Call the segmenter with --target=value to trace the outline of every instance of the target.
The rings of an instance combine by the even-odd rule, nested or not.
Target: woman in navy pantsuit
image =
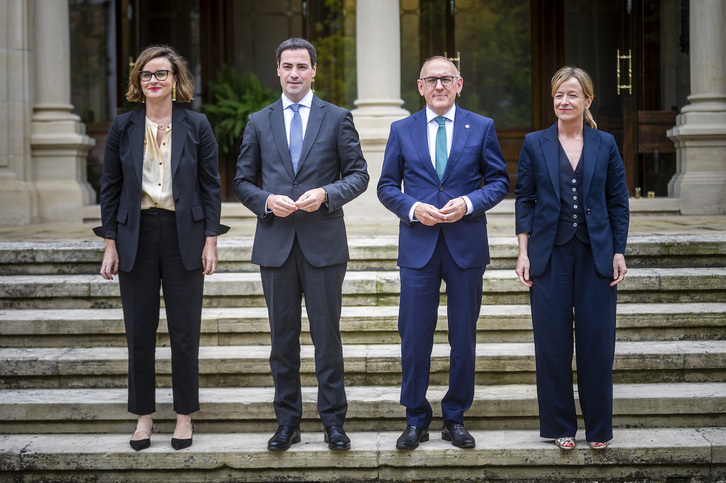
[[[520,282],[529,287],[534,334],[541,437],[554,439],[556,445],[565,450],[574,449],[577,421],[573,389],[572,358],[575,343],[578,391],[588,445],[594,449],[604,449],[612,438],[613,362],[614,356],[617,284],[624,280],[627,269],[624,256],[629,222],[628,196],[623,164],[613,136],[597,130],[589,108],[594,96],[592,80],[584,70],[573,67],[563,67],[552,78],[552,93],[557,121],[551,128],[526,135],[520,155],[516,188],[516,230],[520,247],[516,271]]]
[[[143,103],[136,110],[115,117],[106,141],[100,199],[103,226],[93,229],[97,235],[104,238],[105,250],[100,274],[109,281],[118,273],[129,354],[129,383],[128,410],[138,416],[137,427],[130,441],[131,447],[138,451],[149,447],[153,427],[152,414],[155,410],[155,350],[160,304],[160,286],[163,290],[171,348],[172,384],[176,425],[171,443],[175,450],[191,446],[193,430],[191,414],[199,409],[199,380],[198,361],[204,276],[214,274],[217,264],[217,236],[229,230],[220,224],[221,192],[216,142],[209,123],[203,114],[186,110],[173,102],[191,102],[194,90],[193,77],[185,60],[168,46],[152,46],[141,52],[131,72],[127,97],[128,101]]]

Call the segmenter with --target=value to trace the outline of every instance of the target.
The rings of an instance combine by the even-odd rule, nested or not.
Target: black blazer
[[[227,232],[229,228],[220,224],[221,202],[221,185],[218,170],[217,144],[210,125],[205,115],[188,110],[175,104],[172,115],[172,185],[180,250],[185,269],[190,270],[202,269],[201,257],[206,237],[220,235]],[[106,141],[100,197],[102,226],[94,228],[94,233],[102,238],[116,239],[120,271],[129,271],[133,268],[136,257],[139,234],[145,127],[145,106],[141,106],[135,110],[118,116],[114,119]]]
[[[297,173],[293,173],[286,133],[281,99],[250,116],[245,132],[238,161],[234,189],[239,200],[258,217],[251,262],[266,267],[280,267],[288,257],[296,237],[306,259],[315,266],[321,267],[348,262],[349,256],[342,206],[365,191],[369,180],[367,165],[362,153],[357,132],[350,111],[313,97]],[[266,200],[270,194],[283,194],[296,201],[306,191],[323,186],[328,196],[328,204],[313,212],[296,211],[287,217],[279,218],[265,211]]]

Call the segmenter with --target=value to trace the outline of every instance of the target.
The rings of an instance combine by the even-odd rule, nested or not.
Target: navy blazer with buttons
[[[602,277],[613,277],[613,257],[615,253],[624,254],[627,240],[629,217],[628,194],[623,163],[613,136],[584,125],[583,136],[583,203],[586,225],[597,270]],[[543,274],[549,261],[556,235],[561,207],[558,154],[559,150],[557,123],[547,129],[529,134],[525,137],[519,160],[518,179],[515,189],[516,233],[530,233],[528,253],[530,263],[530,275],[536,277]]]
[[[220,224],[221,206],[221,185],[218,170],[217,144],[206,116],[174,104],[172,115],[172,144],[171,149],[172,185],[180,252],[186,270],[202,269],[202,254],[206,236],[222,235],[230,228]],[[145,127],[145,105],[135,110],[118,116],[114,119],[106,140],[100,197],[102,226],[93,229],[95,234],[104,238],[115,239],[119,260],[119,271],[132,271],[136,257],[140,225]]]
[[[425,109],[392,124],[385,152],[381,176],[378,185],[378,196],[381,203],[400,218],[398,266],[416,269],[422,268],[430,260],[442,231],[451,254],[458,267],[466,269],[485,266],[490,262],[485,211],[497,205],[509,192],[509,180],[505,163],[492,120],[456,106],[451,148],[442,181],[436,173],[429,150]],[[419,222],[410,222],[409,211],[417,200],[441,208],[450,200],[464,195],[468,196],[473,206],[472,212],[456,222],[427,226]]]

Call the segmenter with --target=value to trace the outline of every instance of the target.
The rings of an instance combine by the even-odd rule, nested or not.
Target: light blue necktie
[[[293,170],[296,174],[300,156],[302,149],[303,140],[302,125],[302,120],[299,111],[301,104],[291,104],[289,107],[294,111],[290,126],[290,142],[289,147]]]
[[[439,125],[436,135],[435,156],[435,167],[439,180],[442,180],[447,162],[447,137],[445,125],[446,118],[442,116],[439,116],[435,118]]]

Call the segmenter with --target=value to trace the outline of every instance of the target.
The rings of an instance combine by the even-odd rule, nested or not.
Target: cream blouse
[[[172,189],[171,156],[171,124],[165,129],[160,146],[157,144],[156,137],[159,126],[147,117],[145,125],[144,152],[141,209],[158,208],[175,211]]]

